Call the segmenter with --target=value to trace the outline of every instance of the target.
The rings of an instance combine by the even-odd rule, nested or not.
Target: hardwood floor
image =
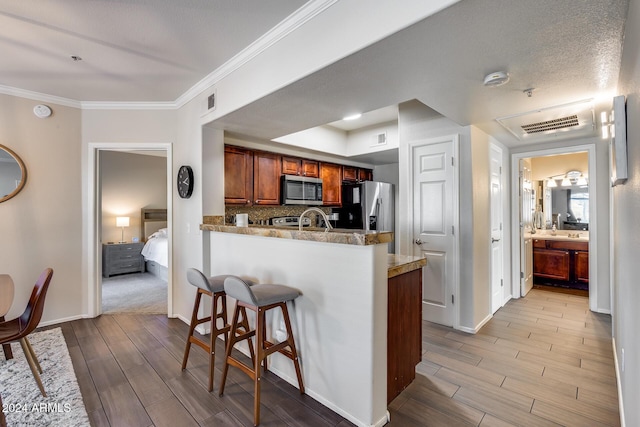
[[[423,353],[416,380],[390,404],[391,427],[438,426],[616,426],[620,425],[610,331],[610,317],[589,312],[587,298],[533,289],[526,298],[508,302],[475,336],[424,321],[423,330]],[[183,372],[180,368],[188,328],[182,321],[159,315],[104,315],[98,318],[71,322],[60,325],[65,336],[92,426],[252,426],[253,385],[250,379],[235,369],[230,369],[224,396],[217,397],[222,357],[217,357],[214,393],[207,393],[207,362],[205,352],[193,345],[187,369]],[[348,426],[352,424],[307,396],[300,396],[297,389],[272,374],[266,374],[262,383],[261,426]],[[222,341],[218,340],[217,356],[223,355]]]
[[[588,310],[588,298],[579,296],[534,289],[525,298],[508,302],[475,336],[423,321],[423,353],[416,380],[390,404],[391,427],[444,426],[616,426],[620,424],[611,335],[611,316],[593,313]]]

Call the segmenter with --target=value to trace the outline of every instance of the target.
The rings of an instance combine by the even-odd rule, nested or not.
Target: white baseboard
[[[612,344],[614,356],[614,360],[616,376],[616,381],[618,397],[621,427],[625,427],[626,425],[625,420],[623,398],[621,382],[620,377],[621,379],[620,366],[618,362],[618,357],[617,353],[616,348],[615,338],[613,336],[612,340]]]
[[[474,328],[464,327],[461,326],[457,328],[456,329],[466,333],[475,334],[490,320],[491,320],[493,316],[494,315],[490,314],[477,325]]]
[[[70,316],[70,317],[51,320],[39,323],[38,327],[44,327],[67,322],[76,320],[92,318],[89,315],[85,314],[81,315]]]

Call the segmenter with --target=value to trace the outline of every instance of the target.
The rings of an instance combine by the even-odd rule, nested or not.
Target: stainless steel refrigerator
[[[394,184],[372,181],[366,181],[358,183],[342,185],[342,207],[332,210],[338,213],[337,227],[343,228],[394,232],[395,219],[394,214]],[[395,239],[389,243],[388,253],[395,253]]]

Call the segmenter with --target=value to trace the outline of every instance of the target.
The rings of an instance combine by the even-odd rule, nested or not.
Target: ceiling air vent
[[[565,117],[557,119],[523,125],[522,128],[527,134],[531,134],[548,131],[563,129],[573,127],[579,125],[578,117],[576,114],[571,116]]]
[[[520,140],[528,142],[574,138],[580,136],[587,136],[595,134],[596,129],[594,116],[593,101],[589,100],[568,104],[495,119]]]

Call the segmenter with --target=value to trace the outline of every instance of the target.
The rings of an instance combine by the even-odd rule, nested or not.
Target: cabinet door
[[[320,177],[323,181],[323,205],[328,206],[341,206],[341,194],[342,172],[342,166],[336,164],[326,163],[320,163]]]
[[[582,251],[576,251],[575,254],[575,277],[578,282],[589,283],[589,253]]]
[[[361,181],[373,181],[373,176],[372,171],[373,170],[360,168],[358,171],[358,180]]]
[[[302,159],[291,157],[282,156],[282,174],[289,175],[300,175]]]
[[[254,171],[253,174],[253,187],[254,203],[257,205],[280,205],[280,157],[276,154],[260,152],[255,152],[253,160]]]
[[[225,146],[224,158],[225,178],[225,204],[250,204],[253,199],[253,153],[248,150],[236,147]]]
[[[302,175],[308,177],[312,177],[316,178],[319,177],[319,163],[316,161],[306,159],[302,159],[301,164]]]
[[[534,257],[534,276],[558,280],[568,281],[570,277],[570,256],[569,251],[542,249],[534,247],[533,255]]]
[[[353,182],[357,181],[358,177],[358,168],[349,166],[343,166],[343,171],[342,180],[345,181]]]

